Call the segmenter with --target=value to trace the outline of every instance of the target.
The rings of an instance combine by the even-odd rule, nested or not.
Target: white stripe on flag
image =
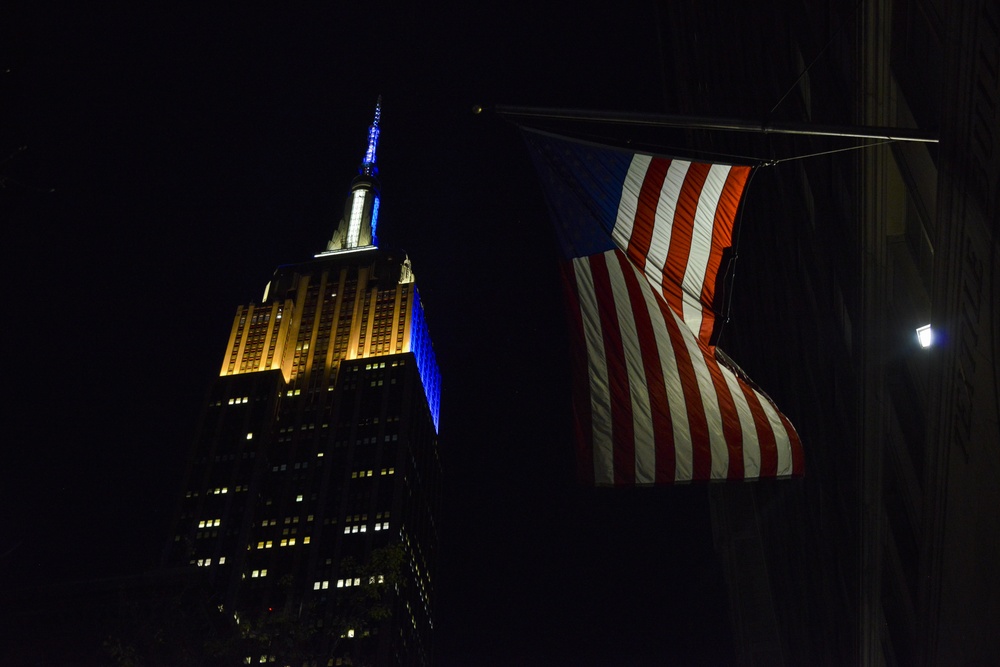
[[[658,294],[663,295],[664,274],[678,200],[691,163],[683,160],[672,160],[661,189],[655,219],[655,225],[646,263],[645,272],[648,279],[654,286]]]
[[[623,251],[627,250],[634,226],[637,213],[639,197],[646,174],[652,158],[646,155],[635,154],[633,158],[623,184],[616,222],[612,234],[612,238],[616,245]]]
[[[634,471],[636,484],[648,484],[655,482],[655,443],[652,417],[643,359],[632,305],[622,268],[614,250],[605,253],[616,312],[623,343],[631,400],[634,440]]]
[[[728,449],[725,440],[720,407],[714,383],[707,365],[708,361],[694,334],[672,309],[668,309],[680,328],[683,339],[689,353],[698,383],[700,400],[706,417],[709,436],[709,446],[711,458],[711,478],[725,479],[728,471]]]
[[[705,281],[708,262],[711,252],[715,217],[719,201],[731,167],[727,165],[713,164],[701,190],[693,225],[691,245],[682,285],[684,320],[688,327],[697,335],[700,331],[704,307],[700,300]]]
[[[610,403],[597,400],[603,396],[610,396],[607,364],[604,347],[603,337],[593,279],[588,257],[573,259],[573,266],[579,297],[584,337],[587,348],[588,372],[590,387],[594,474],[595,484],[614,484],[613,446],[612,435],[612,419]]]
[[[776,477],[789,476],[792,472],[792,461],[789,437],[774,407],[769,400],[758,393],[759,399],[775,437],[776,457],[777,461],[776,472]]]
[[[689,481],[693,475],[693,458],[690,444],[692,439],[685,399],[679,373],[674,349],[664,320],[661,308],[662,297],[658,296],[659,289],[649,284],[637,270],[636,276],[643,288],[642,292],[651,323],[663,375],[672,425],[675,456],[675,481]]]

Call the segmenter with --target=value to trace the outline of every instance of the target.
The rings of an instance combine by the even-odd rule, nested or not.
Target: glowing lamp
[[[933,343],[933,334],[930,323],[916,329],[916,333],[918,341],[922,348],[929,348]]]

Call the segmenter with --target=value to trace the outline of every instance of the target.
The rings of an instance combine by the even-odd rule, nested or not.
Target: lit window
[[[271,541],[267,541],[265,547],[266,548],[272,548],[273,544],[273,542]]]
[[[303,544],[309,544],[310,542],[310,538],[309,536],[305,536],[303,539]]]
[[[302,502],[303,500],[303,495],[299,494],[296,498],[296,502]]]
[[[227,557],[220,557],[218,562],[219,562],[220,565],[225,564],[226,558]]]
[[[252,432],[248,432],[246,435],[246,439],[249,440],[250,440],[254,437],[253,436]]]
[[[922,348],[929,348],[933,343],[933,334],[930,323],[916,329],[916,333],[918,341]]]
[[[258,578],[259,576],[259,570],[253,570],[251,576],[253,578]]]
[[[343,579],[339,579],[337,582],[337,588],[341,588],[344,587],[344,581]]]

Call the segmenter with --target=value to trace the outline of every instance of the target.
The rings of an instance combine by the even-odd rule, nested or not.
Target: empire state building
[[[166,565],[198,567],[215,604],[230,624],[243,662],[316,665],[375,664],[423,665],[430,663],[441,478],[437,444],[440,378],[410,260],[405,254],[379,249],[376,235],[380,198],[376,153],[380,130],[381,98],[369,129],[365,154],[346,200],[343,216],[325,248],[308,261],[277,267],[259,302],[237,306],[217,379],[213,382],[191,455],[165,559]]]

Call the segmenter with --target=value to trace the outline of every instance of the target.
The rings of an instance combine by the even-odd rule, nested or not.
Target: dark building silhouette
[[[879,0],[856,3],[728,3],[726,8],[671,4],[666,22],[678,74],[671,101],[680,112],[802,123],[913,128],[937,132],[941,144],[887,143],[857,151],[828,153],[860,142],[822,138],[705,134],[687,139],[728,155],[754,155],[779,162],[758,172],[746,196],[733,314],[722,343],[796,422],[806,451],[806,477],[798,481],[712,487],[713,526],[730,589],[739,665],[895,665],[992,664],[1000,652],[1000,640],[992,628],[1000,616],[1000,409],[997,367],[1000,279],[997,192],[1000,187],[1000,11],[996,2],[947,3],[934,0]],[[922,348],[916,330],[930,324],[932,344]],[[783,162],[782,157],[817,155]]]
[[[369,132],[366,154],[348,195],[343,217],[325,250],[306,262],[278,267],[259,302],[238,306],[217,381],[213,384],[189,462],[165,565],[200,567],[208,577],[212,600],[244,636],[271,632],[276,638],[262,654],[245,656],[251,661],[325,665],[373,664],[430,665],[441,477],[437,438],[440,379],[410,261],[405,255],[377,248],[379,189],[376,165],[380,104]]]

